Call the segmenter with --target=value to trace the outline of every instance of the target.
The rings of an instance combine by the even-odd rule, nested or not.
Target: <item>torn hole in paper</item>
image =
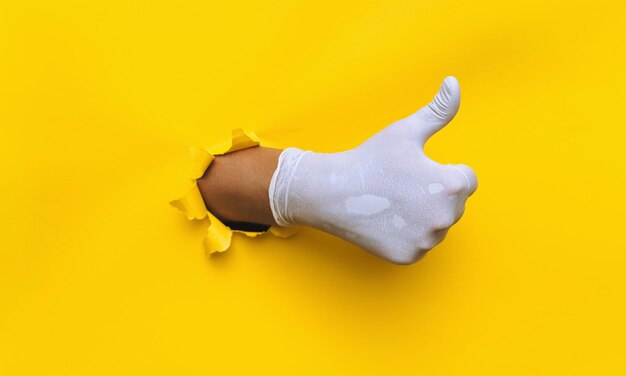
[[[255,146],[277,147],[271,143],[261,139],[253,132],[240,128],[232,130],[232,139],[228,142],[221,143],[208,148],[190,148],[192,163],[192,183],[186,195],[169,203],[185,214],[189,220],[198,220],[208,217],[209,223],[204,241],[204,246],[207,256],[216,252],[225,252],[230,246],[233,233],[238,231],[249,237],[254,237],[268,232],[278,237],[288,238],[298,231],[298,226],[289,227],[275,226],[237,222],[222,222],[209,211],[205,205],[196,182],[204,173],[216,156],[233,152]]]

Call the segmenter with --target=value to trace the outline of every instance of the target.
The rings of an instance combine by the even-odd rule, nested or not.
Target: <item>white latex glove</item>
[[[280,226],[306,225],[337,236],[394,263],[407,264],[417,261],[428,251],[443,240],[448,230],[463,215],[466,199],[477,189],[477,179],[472,169],[464,165],[443,165],[429,159],[423,152],[424,143],[456,115],[460,102],[460,87],[455,77],[447,77],[432,102],[417,112],[384,128],[354,149],[335,153],[321,153],[289,147],[280,154],[277,167],[272,177],[269,190],[270,205],[275,220]]]

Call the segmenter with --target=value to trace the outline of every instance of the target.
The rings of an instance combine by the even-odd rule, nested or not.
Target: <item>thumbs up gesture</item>
[[[269,190],[270,206],[275,220],[280,226],[305,225],[335,235],[393,263],[402,264],[414,263],[444,239],[450,227],[460,219],[464,212],[466,199],[477,189],[477,179],[472,169],[464,165],[442,165],[428,158],[423,150],[428,139],[452,120],[460,106],[460,87],[455,77],[446,77],[433,101],[413,114],[386,127],[366,140],[356,148],[336,153],[320,153],[293,147],[286,148],[280,155],[277,167],[272,176]]]

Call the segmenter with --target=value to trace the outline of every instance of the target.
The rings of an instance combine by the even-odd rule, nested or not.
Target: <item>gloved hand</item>
[[[448,230],[463,215],[466,199],[477,189],[477,179],[472,169],[464,165],[443,165],[433,161],[423,154],[423,146],[431,136],[446,125],[457,113],[460,102],[460,90],[458,82],[454,77],[447,77],[432,102],[415,113],[384,128],[354,149],[335,153],[321,153],[290,147],[282,151],[270,183],[269,194],[271,210],[275,220],[280,226],[303,225],[312,227],[339,237],[394,263],[405,264],[416,262],[428,251],[443,240]]]

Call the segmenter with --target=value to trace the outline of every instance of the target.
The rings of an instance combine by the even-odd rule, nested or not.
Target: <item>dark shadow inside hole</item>
[[[268,225],[255,223],[246,222],[227,221],[222,222],[232,230],[236,230],[250,232],[265,232],[272,226]]]

